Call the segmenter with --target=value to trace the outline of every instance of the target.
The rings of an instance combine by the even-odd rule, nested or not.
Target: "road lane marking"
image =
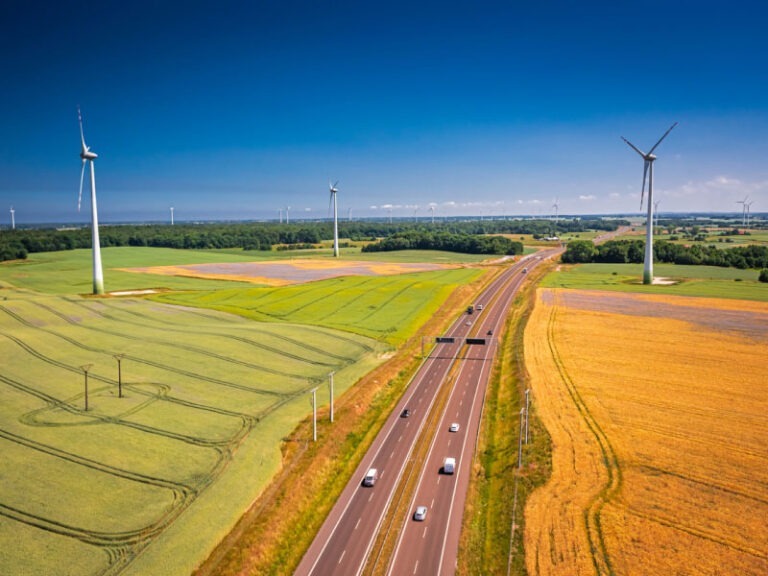
[[[338,564],[341,564],[342,561],[346,552],[346,548],[342,553],[338,561]]]
[[[403,434],[401,434],[398,439],[398,443],[399,442],[401,441],[403,436],[401,435]]]
[[[417,574],[416,573],[418,569],[418,565],[419,561],[417,560],[414,567],[413,574]]]
[[[357,529],[361,521],[361,518],[359,518],[355,525],[354,530],[358,530]]]
[[[426,538],[427,532],[428,527],[426,526],[425,525],[423,534],[422,538]]]
[[[392,451],[389,457],[389,459],[393,459],[391,458],[395,455],[395,451]]]

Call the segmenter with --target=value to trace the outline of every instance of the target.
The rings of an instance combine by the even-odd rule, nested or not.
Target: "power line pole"
[[[313,441],[317,441],[317,422],[316,399],[316,394],[317,388],[312,389],[312,399],[313,421]]]
[[[530,394],[530,389],[528,388],[525,392],[526,403],[525,408],[525,444],[527,445],[529,441],[529,416]]]
[[[88,412],[88,372],[94,364],[87,364],[80,367],[84,371],[85,393],[85,411]]]
[[[334,376],[335,372],[331,371],[329,375],[330,400],[330,422],[333,423],[334,421]]]
[[[520,411],[520,427],[519,431],[518,454],[518,469],[521,469],[522,465],[522,448],[523,438],[524,422],[525,408],[523,407]]]
[[[121,366],[121,361],[125,355],[121,353],[113,356],[116,360],[118,364],[118,384],[119,398],[122,398],[122,389]]]

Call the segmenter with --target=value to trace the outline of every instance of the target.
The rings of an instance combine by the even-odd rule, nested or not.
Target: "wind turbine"
[[[750,202],[746,203],[746,228],[749,228],[750,222],[750,214],[751,206],[754,202],[754,200],[750,201]]]
[[[286,220],[286,224],[289,224],[289,213],[291,208],[290,206],[286,206],[285,210]]]
[[[664,134],[649,151],[648,153],[644,153],[624,137],[621,138],[644,159],[644,164],[643,181],[641,191],[641,200],[640,207],[642,208],[645,189],[646,177],[648,181],[648,195],[646,231],[646,238],[643,279],[643,284],[652,284],[653,280],[653,186],[653,163],[656,158],[653,152],[679,122],[675,122]]]
[[[170,207],[170,223],[172,227],[174,224],[174,207]]]
[[[654,227],[658,229],[658,205],[660,204],[660,200],[658,200],[653,203],[654,209],[655,222]]]
[[[743,200],[737,201],[735,202],[742,204],[742,227],[746,227],[747,202],[749,198],[748,194]]]
[[[332,185],[329,180],[329,193],[330,191],[329,204],[332,200],[333,206],[333,257],[339,257],[338,227],[337,195],[338,189],[336,188],[338,181],[333,184]]]
[[[15,211],[12,205],[10,208],[11,223],[12,225],[12,230],[15,229]]]
[[[434,225],[434,220],[435,206],[433,203],[431,206],[430,204],[431,220],[431,224]]]
[[[80,156],[82,160],[82,166],[80,182],[80,189],[78,199],[78,213],[80,210],[82,195],[83,184],[86,162],[90,162],[91,206],[92,230],[93,277],[93,294],[104,294],[102,263],[101,259],[96,194],[94,160],[98,157],[96,153],[92,152],[85,142],[84,135],[82,117],[80,109],[78,106],[78,116],[82,146]]]

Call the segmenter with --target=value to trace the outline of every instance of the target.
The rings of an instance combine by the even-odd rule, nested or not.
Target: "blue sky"
[[[768,212],[768,5],[759,1],[516,2],[200,2],[148,1],[79,3],[6,0],[0,10],[0,224],[7,225],[12,204],[17,222],[89,221],[88,202],[77,212],[80,159],[76,106],[82,106],[87,142],[95,152],[100,221],[167,220],[173,205],[177,220],[277,218],[279,207],[291,206],[291,218],[328,216],[328,179],[339,180],[339,209],[343,216],[427,216],[433,204],[438,215],[550,215],[555,198],[561,214],[638,212],[643,161],[619,139],[623,135],[640,148],[648,150],[675,120],[680,123],[656,151],[655,196],[662,211],[741,211],[736,201],[750,195],[753,212]]]

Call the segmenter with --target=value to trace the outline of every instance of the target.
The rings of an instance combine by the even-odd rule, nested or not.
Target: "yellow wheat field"
[[[768,575],[768,305],[706,299],[646,296],[570,290],[541,290],[525,336],[525,359],[531,378],[535,409],[553,438],[553,475],[549,482],[529,499],[525,513],[526,566],[530,575]]]

